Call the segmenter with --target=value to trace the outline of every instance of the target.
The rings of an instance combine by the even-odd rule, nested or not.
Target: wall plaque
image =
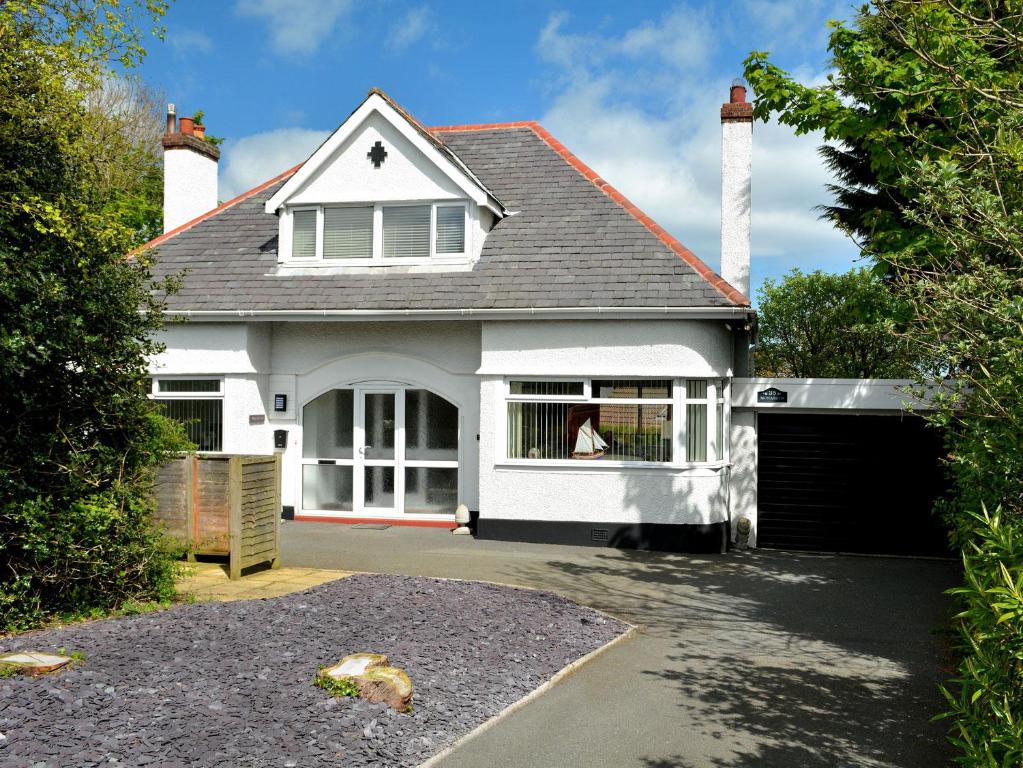
[[[265,415],[261,414],[256,415],[249,415],[249,425],[260,425],[265,423]]]
[[[770,387],[757,393],[757,403],[787,403],[787,392],[774,387]]]

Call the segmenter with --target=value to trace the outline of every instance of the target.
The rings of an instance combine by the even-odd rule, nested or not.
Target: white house
[[[722,278],[534,122],[426,128],[376,89],[304,163],[214,209],[217,152],[170,116],[165,144],[166,233],[155,240],[157,276],[183,274],[182,290],[168,298],[168,313],[189,321],[168,327],[165,352],[152,362],[153,395],[173,415],[185,419],[201,451],[283,454],[283,513],[296,519],[450,526],[458,503],[477,513],[476,534],[484,538],[647,547],[668,550],[723,547],[736,520],[746,516],[757,534],[757,407],[748,401],[754,381],[749,361],[756,319],[749,300],[752,109],[739,85],[722,108]],[[746,398],[733,411],[733,389]]]

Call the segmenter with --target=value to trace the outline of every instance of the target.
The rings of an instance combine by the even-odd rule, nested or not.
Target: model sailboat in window
[[[605,455],[608,445],[592,427],[589,417],[579,428],[576,444],[571,457],[578,459],[595,459]]]

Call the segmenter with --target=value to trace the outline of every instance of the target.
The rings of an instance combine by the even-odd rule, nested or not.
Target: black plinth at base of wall
[[[728,524],[724,522],[700,525],[636,523],[599,523],[575,521],[538,521],[480,518],[476,522],[476,537],[483,540],[495,540],[644,550],[670,552],[701,553],[724,553],[728,545]]]

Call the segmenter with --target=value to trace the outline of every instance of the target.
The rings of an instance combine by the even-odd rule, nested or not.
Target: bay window
[[[669,464],[718,462],[724,460],[725,413],[723,380],[691,379],[607,379],[548,380],[512,379],[506,383],[506,458],[513,461],[597,461],[630,464]]]
[[[289,211],[291,235],[284,238],[283,257],[285,261],[300,261],[304,264],[376,264],[426,261],[435,257],[454,259],[465,257],[467,253],[468,206],[464,203],[446,203],[331,205],[311,205],[294,208]],[[282,222],[282,234],[288,231]]]

